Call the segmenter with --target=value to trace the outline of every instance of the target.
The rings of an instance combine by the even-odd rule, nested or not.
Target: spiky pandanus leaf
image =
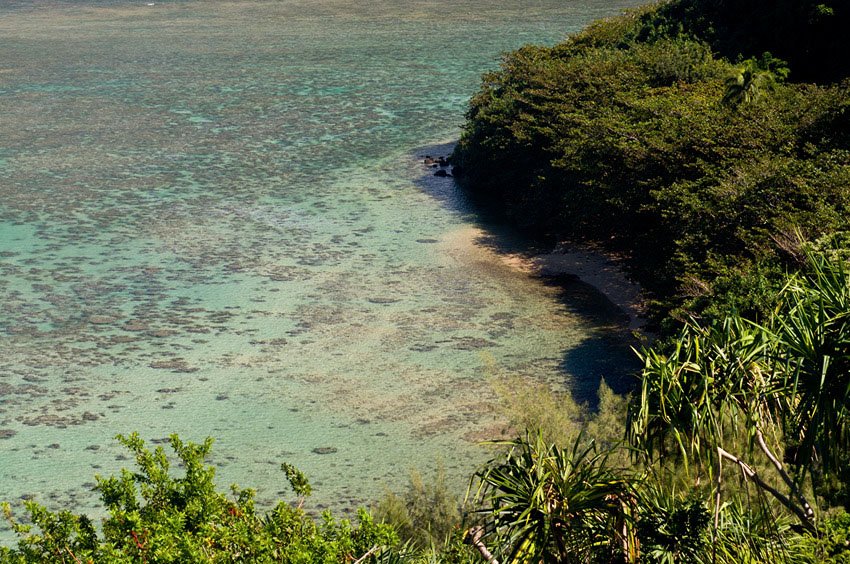
[[[504,460],[492,463],[477,474],[480,481],[479,497],[487,506],[482,512],[493,518],[494,527],[489,537],[500,545],[506,562],[582,562],[596,554],[636,554],[631,526],[634,495],[633,483],[606,464],[609,453],[598,451],[594,442],[580,436],[568,450],[546,443],[539,433],[535,436],[506,443],[511,447]]]

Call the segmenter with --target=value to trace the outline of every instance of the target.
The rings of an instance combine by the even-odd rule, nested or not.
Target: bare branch
[[[809,521],[814,520],[814,512],[812,508],[805,497],[785,470],[782,464],[769,448],[760,429],[756,431],[756,437],[760,447],[765,454],[777,470],[780,475],[790,489],[793,495],[797,497],[802,506]]]
[[[722,469],[722,458],[718,460],[718,470],[716,487],[714,517],[714,530],[713,534],[716,534],[716,531],[719,526],[719,518],[721,502]],[[718,451],[723,450],[718,447]]]
[[[812,531],[815,530],[814,525],[808,517],[806,511],[795,504],[786,496],[765,482],[752,467],[742,460],[718,446],[718,452],[721,457],[731,461],[739,466],[745,478],[749,479],[756,483],[760,488],[774,496],[779,502],[796,515],[800,520],[804,527]]]
[[[353,564],[360,564],[366,560],[367,558],[373,554],[380,548],[379,545],[375,545],[368,551],[362,556],[352,563]]]
[[[471,545],[478,550],[478,551],[488,564],[499,564],[499,562],[493,555],[482,541],[481,539],[484,533],[484,528],[481,526],[473,526],[468,530],[464,542]]]

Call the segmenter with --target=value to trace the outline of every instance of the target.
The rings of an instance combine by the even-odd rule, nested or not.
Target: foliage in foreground
[[[295,506],[281,502],[265,516],[255,512],[252,490],[232,487],[232,498],[216,491],[213,480],[214,468],[203,463],[213,445],[210,438],[202,444],[184,443],[175,434],[171,438],[171,446],[185,472],[182,477],[172,477],[168,456],[160,446],[151,452],[137,434],[117,437],[135,456],[138,472],[123,470],[118,477],[98,478],[96,487],[108,512],[99,534],[88,517],[67,511],[52,512],[33,501],[25,502],[31,524],[23,524],[13,520],[10,505],[4,504],[4,510],[20,540],[16,549],[0,547],[0,563],[189,563],[244,562],[327,563],[348,562],[368,556],[360,562],[373,562],[390,547],[398,545],[398,537],[390,526],[375,523],[367,511],[359,511],[357,527],[347,520],[336,520],[326,511],[317,522],[302,509],[303,496]],[[304,475],[285,463],[283,470],[298,496],[308,495],[310,488]]]
[[[685,465],[690,461],[716,485],[719,504],[723,465],[729,465],[799,519],[803,526],[814,528],[815,511],[803,490],[808,479],[816,492],[824,493],[821,483],[846,482],[850,448],[850,274],[843,260],[812,254],[808,275],[790,276],[780,297],[781,307],[762,325],[733,316],[706,328],[693,323],[685,327],[669,352],[643,351],[642,391],[629,426],[632,442],[650,455],[672,447]],[[847,492],[832,492],[830,501],[849,503]],[[762,476],[771,473],[779,487]],[[757,468],[756,463],[765,465],[764,471]]]
[[[509,452],[503,461],[489,466],[478,475],[481,483],[478,494],[485,508],[480,511],[491,520],[491,537],[495,536],[499,545],[507,546],[506,559],[510,562],[569,562],[580,553],[586,560],[602,562],[612,561],[619,552],[635,559],[638,547],[631,528],[626,522],[636,518],[636,498],[632,483],[625,474],[607,464],[607,452],[598,452],[593,441],[585,445],[579,438],[570,448],[564,449],[548,443],[538,434],[536,438],[512,441]]]
[[[373,510],[376,520],[392,525],[402,540],[406,541],[409,547],[420,551],[451,544],[454,536],[459,533],[459,524],[462,518],[461,500],[453,494],[447,482],[444,467],[440,463],[434,473],[427,478],[412,470],[407,490],[401,496],[389,491]]]
[[[633,398],[629,420],[615,418],[623,405],[602,386],[602,414],[578,428],[577,418],[524,420],[534,430],[521,439],[501,443],[507,448],[475,475],[475,487],[463,514],[438,471],[434,478],[415,476],[405,497],[389,496],[378,512],[391,523],[379,523],[363,510],[357,526],[326,513],[317,522],[301,508],[310,485],[300,471],[284,463],[285,475],[300,498],[295,504],[281,503],[266,516],[255,513],[252,491],[233,488],[232,498],[215,491],[212,468],[204,464],[212,443],[185,444],[174,435],[170,443],[185,473],[174,478],[162,447],[149,451],[137,435],[119,438],[134,454],[139,470],[96,481],[108,514],[99,534],[89,518],[64,511],[54,513],[29,501],[30,526],[11,521],[20,539],[17,548],[0,548],[0,562],[313,562],[342,563],[389,562],[470,564],[493,558],[503,563],[713,563],[850,563],[850,519],[840,506],[846,504],[850,445],[850,271],[840,254],[811,253],[809,275],[789,275],[773,316],[760,325],[735,316],[706,327],[693,322],[669,345],[643,351],[642,390]],[[630,442],[618,441],[598,424],[621,429],[628,424]],[[600,441],[586,435],[595,429]]]
[[[486,523],[483,539],[504,562],[710,562],[714,563],[763,562],[850,562],[850,520],[840,507],[848,503],[847,490],[823,485],[846,484],[850,436],[850,271],[843,259],[833,254],[810,253],[808,273],[789,276],[777,301],[781,305],[762,326],[734,315],[707,327],[692,321],[671,344],[643,350],[642,392],[634,397],[628,422],[629,444],[591,441],[581,434],[560,445],[546,439],[543,427],[534,435],[508,443],[511,450],[478,473],[478,513]]]

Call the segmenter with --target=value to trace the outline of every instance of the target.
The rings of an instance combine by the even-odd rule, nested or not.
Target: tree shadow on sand
[[[560,273],[556,275],[533,275],[546,285],[557,289],[557,298],[560,305],[578,320],[587,337],[578,344],[564,350],[559,367],[575,399],[595,409],[597,402],[597,391],[603,379],[616,393],[623,394],[633,390],[637,381],[635,375],[640,366],[632,347],[638,345],[638,340],[629,329],[630,316],[595,287],[582,281],[574,274]],[[500,255],[507,255],[530,261],[535,257],[552,251],[557,241],[543,237],[524,234],[500,220],[497,211],[490,209],[471,198],[449,177],[434,176],[439,167],[430,167],[423,162],[427,155],[434,159],[451,154],[454,143],[422,147],[410,156],[422,163],[422,176],[416,180],[417,187],[482,231],[474,243]]]

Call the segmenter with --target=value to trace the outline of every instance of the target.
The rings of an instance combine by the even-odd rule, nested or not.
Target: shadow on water
[[[437,164],[427,165],[422,162],[428,158],[436,159],[440,157],[448,157],[453,151],[455,143],[451,142],[435,145],[431,145],[418,149],[410,155],[410,158],[422,164],[422,175],[417,179],[416,184],[422,191],[442,203],[449,209],[463,216],[464,220],[477,224],[485,218],[481,217],[482,211],[454,181],[449,178],[434,176],[438,170],[443,170],[450,174],[451,167],[441,167]]]
[[[592,285],[584,282],[575,274],[564,273],[556,275],[537,275],[538,279],[547,286],[558,289],[556,295],[560,305],[568,312],[580,320],[587,337],[576,345],[564,350],[560,365],[561,372],[567,378],[574,398],[595,409],[598,401],[597,392],[603,379],[618,395],[633,391],[637,381],[635,374],[641,365],[632,348],[638,346],[638,338],[628,330],[630,316]],[[410,157],[423,164],[423,175],[415,182],[421,190],[460,215],[463,220],[482,230],[482,235],[476,240],[477,244],[496,253],[529,259],[553,251],[556,241],[521,233],[501,220],[497,210],[489,209],[474,200],[449,177],[434,176],[441,167],[424,165],[423,160],[429,156],[435,159],[450,155],[454,147],[453,142],[419,148]],[[450,174],[450,168],[441,168]]]
[[[541,277],[545,284],[557,287],[559,301],[563,306],[583,320],[588,334],[586,339],[564,351],[560,366],[563,373],[572,375],[571,388],[575,400],[586,402],[595,409],[597,399],[597,392],[602,378],[616,393],[623,394],[632,391],[636,382],[634,374],[640,365],[632,347],[637,345],[637,339],[626,329],[630,317],[594,287],[571,275]]]

